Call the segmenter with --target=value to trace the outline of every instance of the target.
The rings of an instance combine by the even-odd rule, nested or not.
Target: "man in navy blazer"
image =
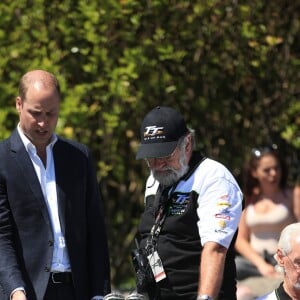
[[[16,107],[19,114],[19,124],[10,137],[0,143],[0,300],[81,300],[102,299],[105,294],[110,292],[109,256],[99,188],[92,159],[89,150],[85,145],[59,137],[54,132],[58,119],[60,100],[59,83],[52,73],[41,70],[34,70],[25,74],[20,81],[19,95],[16,99]]]

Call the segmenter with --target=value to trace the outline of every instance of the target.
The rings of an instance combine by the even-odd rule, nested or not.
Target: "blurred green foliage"
[[[118,0],[20,0],[16,1],[2,0],[0,4],[0,139],[6,138],[15,127],[18,119],[14,106],[20,77],[27,71],[33,69],[45,69],[56,74],[61,84],[63,96],[60,120],[57,129],[58,134],[86,143],[93,151],[104,199],[105,216],[108,229],[112,267],[112,281],[115,286],[130,288],[134,284],[133,271],[129,254],[143,204],[144,183],[148,172],[143,162],[135,161],[136,148],[139,142],[139,127],[144,115],[156,105],[170,105],[181,111],[190,126],[196,130],[197,146],[208,155],[223,162],[239,180],[244,162],[253,146],[273,142],[279,145],[290,166],[292,183],[299,171],[300,123],[299,81],[300,77],[300,2],[279,0],[272,1],[186,0]]]

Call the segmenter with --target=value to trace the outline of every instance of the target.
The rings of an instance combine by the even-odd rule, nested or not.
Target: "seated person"
[[[265,147],[253,149],[250,160],[245,170],[244,191],[246,202],[246,206],[243,212],[240,222],[238,235],[235,246],[236,250],[239,254],[236,258],[237,277],[238,281],[253,276],[280,277],[276,267],[277,263],[273,257],[276,251],[280,233],[285,226],[296,221],[296,217],[299,213],[295,212],[295,208],[293,202],[293,189],[287,187],[287,174],[285,165],[279,155],[277,147]]]
[[[288,225],[282,232],[278,243],[278,247],[277,252],[275,256],[279,266],[282,268],[284,276],[283,282],[280,283],[279,287],[278,287],[269,293],[261,297],[257,298],[257,300],[266,300],[295,299],[300,300],[300,234],[300,222]]]

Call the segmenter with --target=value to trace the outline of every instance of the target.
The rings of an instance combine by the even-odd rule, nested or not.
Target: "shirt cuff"
[[[26,294],[24,287],[19,287],[15,289],[11,292],[10,297],[11,300],[13,295],[16,291],[20,291],[24,292],[25,296]]]

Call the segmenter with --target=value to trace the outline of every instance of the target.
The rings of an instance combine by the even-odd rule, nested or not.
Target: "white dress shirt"
[[[48,209],[49,215],[51,222],[54,235],[54,249],[52,263],[51,268],[51,272],[70,272],[71,268],[64,236],[62,232],[59,218],[57,198],[55,171],[53,156],[53,147],[57,139],[56,135],[53,135],[52,140],[46,148],[47,161],[46,162],[46,168],[37,153],[36,148],[31,142],[24,134],[18,125],[18,131],[32,162],[42,189],[45,201]]]

